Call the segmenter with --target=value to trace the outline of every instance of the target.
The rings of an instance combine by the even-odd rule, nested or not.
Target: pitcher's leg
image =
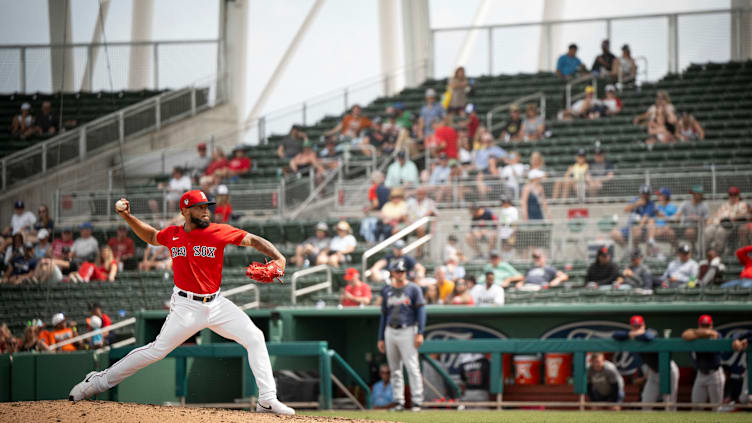
[[[268,352],[265,343],[263,332],[254,325],[249,316],[231,301],[224,297],[216,299],[218,303],[212,305],[208,325],[211,330],[224,337],[232,340],[245,347],[248,353],[248,360],[259,390],[259,401],[268,401],[276,398],[276,387]]]

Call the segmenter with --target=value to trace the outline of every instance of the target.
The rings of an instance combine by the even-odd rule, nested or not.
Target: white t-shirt
[[[513,164],[507,165],[502,169],[501,173],[501,177],[506,181],[506,185],[513,189],[516,195],[520,185],[524,181],[525,167],[522,163]]]
[[[26,211],[20,215],[14,213],[11,218],[12,234],[18,233],[25,227],[31,229],[36,222],[36,217],[30,211]]]
[[[443,254],[443,260],[444,262],[448,261],[449,257],[454,256],[456,257],[458,252],[458,248],[456,246],[452,246],[452,245],[448,243],[444,245]]]
[[[185,175],[178,179],[171,178],[169,182],[169,190],[174,192],[178,192],[181,194],[192,189],[191,179],[186,175]]]
[[[485,283],[480,283],[475,285],[470,292],[476,306],[504,305],[504,289],[500,286],[496,284],[493,285],[487,290]]]
[[[329,249],[332,251],[342,251],[350,247],[356,247],[357,242],[354,236],[349,234],[344,237],[337,236],[332,238],[330,242]]]
[[[79,258],[84,257],[91,255],[96,255],[98,251],[98,241],[92,236],[86,238],[80,238],[76,239],[71,247],[71,251],[75,256]]]
[[[514,230],[509,226],[519,220],[519,213],[516,207],[511,206],[509,207],[502,207],[499,212],[498,217],[500,225],[499,230],[500,237],[503,239],[507,239],[513,234]]]
[[[419,201],[415,198],[410,197],[407,201],[408,215],[411,220],[415,220],[422,217],[430,215],[430,212],[437,213],[436,205],[433,199],[427,197],[422,200],[424,201]]]

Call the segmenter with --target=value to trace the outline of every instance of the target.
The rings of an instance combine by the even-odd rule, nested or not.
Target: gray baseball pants
[[[403,364],[406,368],[409,377],[412,402],[415,406],[423,403],[423,383],[420,371],[418,352],[414,345],[415,336],[417,333],[417,325],[398,329],[386,327],[384,337],[387,360],[391,373],[391,379],[393,394],[393,399],[395,403],[404,405],[405,401],[404,394],[404,378],[402,370]]]
[[[644,366],[647,370],[647,379],[642,392],[642,402],[656,402],[661,398],[660,393],[660,379],[659,374],[648,367]],[[672,360],[670,363],[670,369],[671,391],[670,398],[671,402],[677,403],[678,393],[679,369],[676,363]]]
[[[720,367],[711,373],[703,373],[698,370],[693,386],[691,398],[693,403],[713,403],[720,404],[723,400],[723,396],[725,377],[723,370]]]

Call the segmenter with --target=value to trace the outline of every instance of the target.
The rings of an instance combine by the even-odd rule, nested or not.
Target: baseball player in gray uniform
[[[723,399],[723,395],[725,380],[725,376],[721,364],[721,356],[720,352],[693,352],[691,354],[697,368],[697,372],[692,391],[692,403],[712,403],[721,405]],[[719,335],[717,331],[713,330],[713,322],[711,316],[704,314],[699,317],[698,322],[698,328],[691,328],[684,331],[681,337],[687,341],[692,341],[698,339],[719,339]]]
[[[410,382],[412,405],[412,411],[419,411],[423,400],[423,384],[419,364],[418,349],[423,342],[423,333],[425,325],[426,316],[422,291],[417,285],[407,280],[406,275],[407,268],[404,260],[400,259],[393,262],[390,267],[392,284],[385,287],[382,291],[381,315],[378,336],[378,349],[386,355],[391,374],[391,378],[393,390],[393,401],[397,404],[391,410],[401,411],[405,409],[403,365],[406,367]]]

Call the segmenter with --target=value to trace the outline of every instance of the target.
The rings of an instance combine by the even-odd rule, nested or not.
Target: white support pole
[[[82,78],[80,88],[82,90],[92,91],[93,70],[96,62],[99,51],[103,47],[93,47],[89,46],[87,54],[87,61]],[[110,4],[110,0],[104,0],[101,4],[101,10],[97,15],[91,40],[92,44],[100,43],[102,40],[102,29],[106,23],[108,13]]]
[[[381,73],[388,77],[384,78],[382,95],[389,96],[394,93],[395,83],[395,78],[391,78],[387,75],[398,67],[397,31],[396,0],[378,0],[379,22],[380,52],[381,66]]]
[[[248,28],[249,14],[249,0],[221,0],[220,13],[220,27],[223,31],[222,37],[224,41],[222,45],[224,60],[224,68],[227,72],[228,81],[227,87],[228,103],[235,105],[235,118],[240,129],[247,112],[248,102],[246,91],[247,83]]]
[[[283,55],[272,73],[270,78],[258,98],[255,104],[246,119],[246,123],[249,123],[259,116],[264,108],[268,100],[286,69],[300,44],[318,13],[326,0],[316,0]]]
[[[51,44],[69,44],[72,39],[71,8],[69,0],[48,0],[49,30]],[[74,75],[73,52],[71,48],[54,48],[50,50],[51,58],[51,64],[52,90],[57,91],[61,89],[65,91],[74,91]]]
[[[130,50],[128,81],[128,89],[146,89],[150,88],[155,84],[150,84],[149,81],[151,74],[150,67],[157,65],[153,61],[153,51],[147,46],[132,46]],[[131,41],[151,41],[152,36],[153,16],[154,5],[152,0],[140,0],[132,2],[131,37]]]
[[[541,33],[538,51],[538,68],[542,71],[554,71],[554,64],[555,46],[558,44],[560,31],[558,27],[553,27],[551,24],[541,25]],[[543,6],[542,21],[554,21],[561,20],[564,14],[565,2],[561,1],[544,1]]]
[[[404,52],[404,63],[407,68],[406,75],[406,85],[412,87],[416,86],[423,82],[428,76],[422,66],[410,66],[422,63],[427,59],[429,63],[429,72],[433,72],[433,47],[432,34],[430,26],[429,5],[428,0],[402,0],[402,24]]]

